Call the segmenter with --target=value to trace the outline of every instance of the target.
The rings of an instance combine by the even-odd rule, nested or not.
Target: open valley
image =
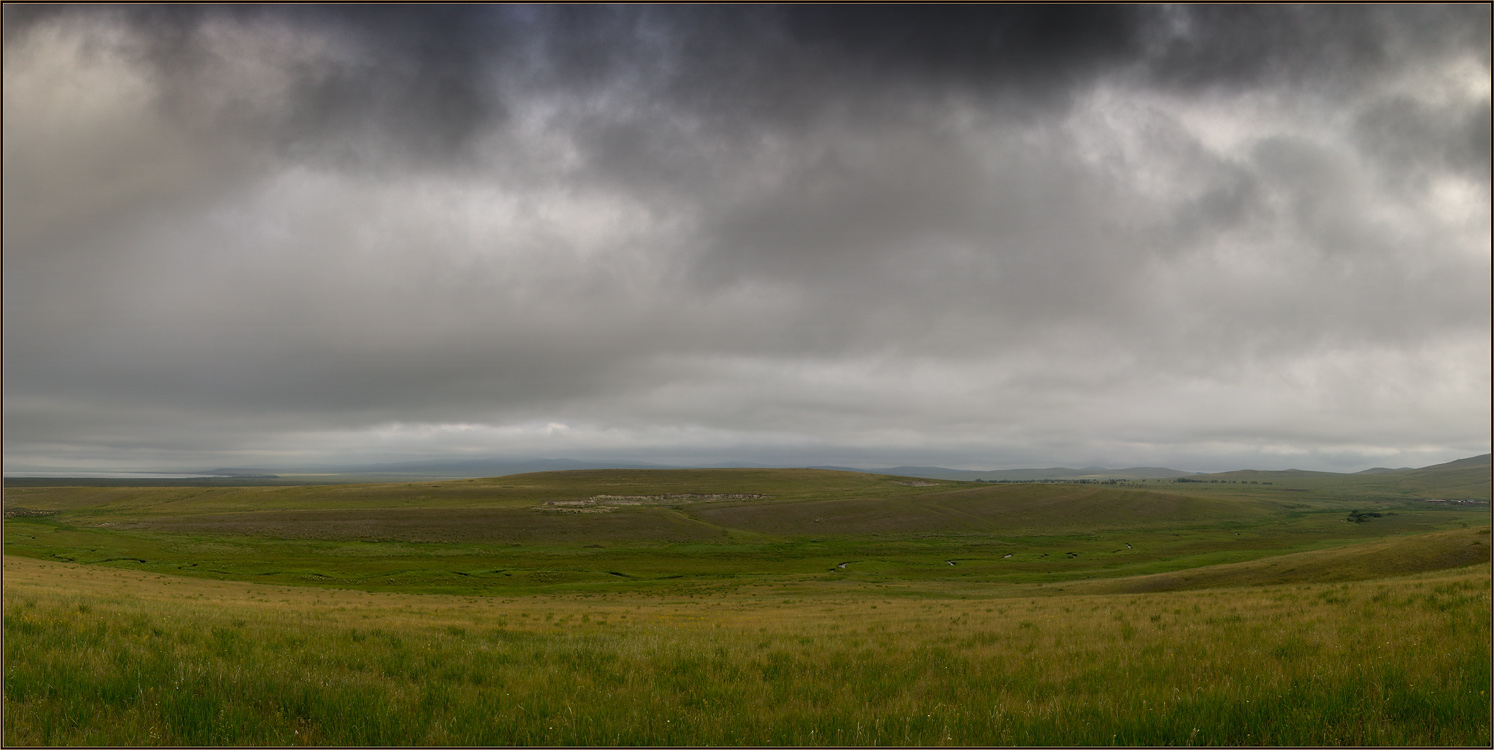
[[[1487,744],[1489,737],[1489,505],[1428,502],[1412,484],[1374,494],[1321,482],[1315,488],[1163,482],[982,484],[812,470],[603,471],[438,482],[297,487],[9,487],[5,523],[6,744],[636,744],[953,745],[1020,744]],[[1432,481],[1462,481],[1478,492],[1482,463],[1431,471]]]

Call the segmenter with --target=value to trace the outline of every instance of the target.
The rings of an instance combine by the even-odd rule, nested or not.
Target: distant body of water
[[[173,473],[130,472],[99,472],[35,471],[4,471],[3,476],[7,478],[66,478],[89,479],[169,479],[214,478],[220,475]]]

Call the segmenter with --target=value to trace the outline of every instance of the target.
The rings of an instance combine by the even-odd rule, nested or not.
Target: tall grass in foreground
[[[1490,741],[1488,567],[1382,581],[1163,594],[972,600],[866,600],[734,594],[708,600],[487,599],[329,591],[211,582],[6,558],[4,740],[9,745],[431,744],[656,745],[664,744],[923,745],[944,744],[1487,745]]]

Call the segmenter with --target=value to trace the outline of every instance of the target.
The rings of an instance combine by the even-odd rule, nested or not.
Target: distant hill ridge
[[[1421,468],[1390,470],[1371,470],[1348,474],[1297,470],[1273,471],[1244,470],[1196,476],[1201,481],[1238,482],[1245,481],[1291,488],[1325,490],[1331,487],[1339,492],[1361,497],[1398,496],[1428,499],[1476,499],[1487,500],[1491,497],[1490,454],[1476,456]]]
[[[1378,467],[1354,473],[1317,472],[1294,469],[1272,471],[1248,469],[1210,474],[1184,471],[1163,467],[1135,467],[1116,469],[1100,467],[1071,468],[1063,467],[986,470],[963,470],[934,466],[900,466],[880,468],[859,468],[834,465],[818,465],[805,468],[959,481],[1013,481],[1099,479],[1170,479],[1182,477],[1258,477],[1262,475],[1340,477],[1467,469],[1490,466],[1490,454],[1485,454],[1427,467],[1391,469]],[[341,474],[361,474],[469,478],[549,471],[618,469],[780,468],[772,465],[744,462],[720,462],[702,466],[671,465],[642,462],[588,461],[569,459],[536,459],[514,460],[485,458],[481,459],[451,459],[336,466],[313,470]],[[289,469],[251,468],[230,469],[218,468],[209,473],[224,475],[297,473]]]
[[[832,465],[820,465],[799,467],[867,474],[880,474],[952,481],[1030,481],[1053,480],[1161,480],[1188,477],[1197,478],[1259,480],[1302,478],[1356,478],[1386,480],[1461,473],[1476,481],[1482,471],[1485,484],[1490,466],[1490,453],[1425,467],[1393,469],[1378,467],[1351,473],[1322,472],[1293,469],[1272,471],[1249,469],[1213,473],[1189,472],[1163,467],[1137,467],[1114,469],[1099,467],[1072,468],[1062,467],[985,470],[964,470],[933,466],[900,466],[880,468],[861,468]],[[793,468],[746,462],[722,462],[701,466],[672,465],[622,461],[586,461],[571,459],[447,459],[317,467],[234,467],[192,471],[226,479],[316,474],[364,477],[377,482],[377,477],[477,478],[552,471],[613,469],[680,469]]]
[[[1488,467],[1491,463],[1491,454],[1482,454],[1482,455],[1456,460],[1442,464],[1425,467],[1416,470],[1424,470],[1443,469]]]

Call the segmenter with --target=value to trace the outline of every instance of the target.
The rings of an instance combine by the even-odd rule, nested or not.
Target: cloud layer
[[[890,465],[1164,464],[1195,469],[1422,465],[1490,450],[1490,50],[1488,6],[593,7],[589,6],[6,8],[5,48],[5,450],[7,467],[151,467],[362,460],[476,454]]]

